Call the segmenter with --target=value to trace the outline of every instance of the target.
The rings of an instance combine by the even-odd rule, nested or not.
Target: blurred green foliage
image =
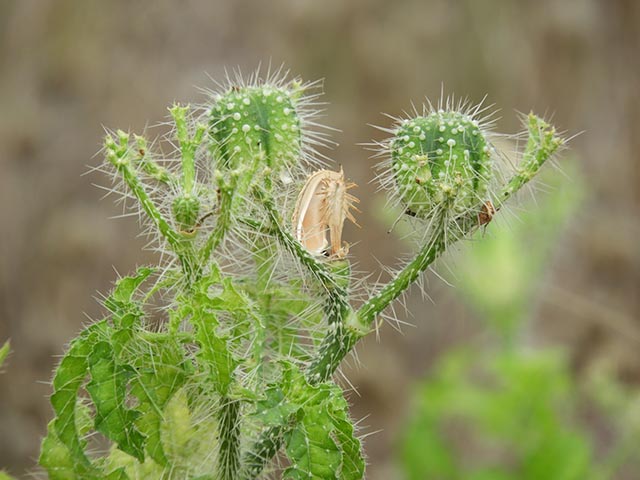
[[[573,423],[576,407],[571,378],[562,357],[553,352],[480,351],[470,349],[449,353],[440,363],[431,379],[419,388],[416,407],[403,441],[402,458],[404,468],[408,479],[467,479],[480,480],[525,479],[530,480],[551,479],[574,480],[591,478],[593,457],[590,439]]]
[[[10,342],[6,341],[0,349],[0,368],[4,362],[10,351]]]
[[[526,202],[522,210],[509,215],[500,215],[499,220],[506,219],[507,223],[489,227],[487,231],[477,231],[474,246],[466,251],[456,272],[457,279],[456,283],[470,306],[499,333],[509,338],[519,331],[536,297],[535,292],[540,287],[560,232],[575,211],[583,195],[583,188],[577,168],[567,161],[563,166],[564,177],[551,170],[543,171],[539,184],[540,188],[551,189],[546,195],[537,195],[535,201]]]
[[[535,205],[529,205],[506,225],[478,233],[475,245],[463,254],[457,282],[469,305],[486,321],[493,338],[488,345],[469,345],[446,353],[426,380],[417,386],[413,406],[400,444],[399,461],[407,480],[444,479],[485,480],[573,480],[614,478],[617,471],[633,462],[633,445],[637,444],[640,432],[639,412],[631,402],[633,397],[602,368],[597,375],[589,373],[584,382],[573,377],[568,358],[559,350],[546,348],[532,349],[523,345],[526,320],[542,284],[560,232],[576,211],[583,191],[579,175],[571,165],[563,166],[567,177],[549,175],[541,181],[549,183],[550,191]],[[579,421],[588,409],[595,409],[615,437],[603,456],[596,456],[595,435]]]

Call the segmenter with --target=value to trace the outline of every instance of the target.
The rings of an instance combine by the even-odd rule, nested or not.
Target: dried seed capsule
[[[357,198],[348,193],[349,189],[355,187],[354,183],[346,183],[342,169],[338,172],[327,170],[320,170],[309,176],[297,199],[296,206],[292,220],[295,236],[312,254],[319,255],[327,252],[329,256],[344,257],[347,253],[346,248],[342,243],[342,231],[345,218],[355,223],[356,222],[351,210],[357,210],[354,204],[359,202]]]

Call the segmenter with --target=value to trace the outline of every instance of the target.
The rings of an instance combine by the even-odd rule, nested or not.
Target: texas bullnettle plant
[[[384,285],[373,289],[352,278],[347,243],[342,240],[343,222],[358,215],[353,187],[343,172],[328,169],[316,148],[327,143],[328,131],[318,124],[318,86],[273,75],[235,78],[208,95],[204,104],[170,107],[170,133],[156,141],[120,130],[106,134],[103,151],[108,172],[115,180],[112,189],[140,219],[145,232],[161,254],[158,266],[143,267],[118,281],[104,301],[106,317],[87,326],[71,343],[54,374],[51,401],[55,414],[42,445],[40,462],[52,479],[252,479],[273,476],[295,479],[361,479],[365,473],[365,457],[342,388],[332,380],[336,371],[361,339],[373,331],[386,308],[420,279],[422,273],[450,247],[487,224],[511,196],[523,187],[564,143],[552,126],[533,114],[523,117],[526,139],[513,172],[498,174],[504,159],[492,142],[493,134],[483,108],[445,101],[398,120],[387,129],[391,138],[377,145],[384,159],[377,176],[416,233],[417,253]]]

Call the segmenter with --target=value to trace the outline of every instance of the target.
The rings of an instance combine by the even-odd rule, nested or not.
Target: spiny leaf
[[[317,385],[310,385],[299,370],[290,363],[284,363],[282,382],[267,389],[264,399],[259,402],[256,415],[267,427],[294,425],[285,435],[286,453],[292,465],[285,471],[284,477],[298,480],[313,478],[323,479],[356,480],[363,478],[365,465],[361,453],[360,441],[354,436],[354,429],[348,417],[348,405],[339,387],[329,382]]]
[[[199,346],[199,351],[196,356],[201,369],[207,373],[215,389],[222,394],[226,393],[231,382],[233,373],[237,364],[229,351],[226,339],[219,336],[216,332],[218,321],[212,313],[208,313],[199,311],[193,314],[193,322],[196,329],[195,338]]]
[[[285,478],[300,479],[312,478],[350,480],[358,480],[363,478],[365,467],[361,452],[361,443],[354,435],[354,429],[349,419],[348,412],[348,406],[339,388],[335,385],[326,385],[330,390],[330,395],[316,405],[306,403],[298,414],[303,416],[294,429],[286,438],[287,443],[286,452],[293,465],[285,471]]]
[[[346,403],[339,392],[341,397],[334,397],[334,401],[329,407],[331,419],[334,429],[334,435],[342,449],[342,455],[341,478],[345,480],[358,480],[364,477],[365,463],[362,454],[362,446],[360,440],[354,436],[354,428],[348,416],[348,411]]]
[[[49,423],[47,435],[42,442],[42,453],[39,460],[41,466],[46,469],[50,480],[74,480],[79,478],[76,474],[76,465],[69,450],[59,439],[55,432],[55,420]]]
[[[51,457],[44,445],[51,447],[55,446],[58,452],[55,456],[60,456],[59,448],[66,448],[75,474],[88,478],[95,471],[89,460],[84,453],[85,442],[80,438],[80,433],[77,426],[76,409],[78,391],[87,375],[88,365],[88,357],[94,345],[100,337],[105,337],[109,328],[105,320],[86,328],[73,342],[57,369],[53,382],[54,394],[50,397],[56,417],[53,421],[47,437],[43,442],[41,461],[46,469],[48,465],[52,468],[55,464],[48,461]]]
[[[133,296],[138,287],[154,272],[152,268],[142,267],[137,270],[136,275],[124,277],[117,281],[114,289],[111,294],[105,301],[105,305],[113,314],[114,325],[127,327],[131,326],[137,318],[141,317],[143,313],[141,308],[133,301]]]
[[[146,452],[157,464],[165,466],[169,463],[164,451],[161,439],[161,427],[163,419],[163,412],[167,403],[178,389],[184,384],[187,374],[184,363],[183,353],[179,345],[172,339],[158,338],[149,343],[147,349],[140,354],[136,363],[137,375],[132,381],[131,393],[137,397],[139,404],[137,408],[141,415],[136,419],[136,426],[146,437]]]
[[[286,441],[286,453],[291,462],[291,466],[285,471],[284,478],[300,480],[307,479],[337,480],[341,461],[341,451],[331,435],[331,429],[326,428],[332,423],[325,404],[305,406],[302,410],[303,418],[287,436]]]
[[[126,388],[130,378],[134,374],[134,370],[128,365],[118,365],[114,359],[112,347],[107,341],[101,341],[95,345],[89,357],[89,367],[92,379],[87,388],[96,407],[95,426],[96,430],[100,432],[118,444],[118,448],[137,458],[140,462],[144,462],[144,437],[136,428],[134,422],[140,413],[134,410],[126,408]]]
[[[130,302],[134,293],[141,283],[148,278],[148,276],[152,274],[154,270],[147,267],[140,267],[137,271],[135,276],[125,277],[117,281],[116,286],[110,297],[115,301],[125,303]]]
[[[200,350],[196,355],[200,369],[208,374],[215,389],[221,394],[226,394],[232,378],[237,362],[230,353],[227,338],[218,334],[217,329],[219,323],[214,311],[220,310],[235,311],[242,307],[243,297],[237,293],[230,282],[223,282],[221,291],[216,295],[209,294],[210,282],[197,285],[198,293],[192,298],[191,309],[191,322],[196,330],[195,338]]]
[[[286,425],[293,414],[299,410],[300,406],[295,403],[287,401],[284,393],[281,388],[278,386],[267,389],[265,393],[265,398],[257,402],[257,416],[265,426],[269,426]]]

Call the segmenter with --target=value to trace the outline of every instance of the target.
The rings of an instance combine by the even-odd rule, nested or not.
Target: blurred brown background
[[[389,125],[380,112],[397,114],[426,95],[437,100],[441,87],[478,102],[485,95],[503,111],[498,130],[512,133],[520,129],[514,110],[552,114],[557,127],[572,133],[586,131],[570,145],[588,184],[587,198],[560,244],[533,317],[532,343],[569,345],[577,371],[602,355],[614,360],[623,381],[640,384],[640,46],[640,3],[635,0],[427,1],[352,0],[196,1],[0,0],[0,340],[11,339],[13,351],[0,376],[0,466],[20,477],[33,467],[50,412],[48,383],[57,356],[87,318],[101,315],[95,291],[107,292],[116,274],[154,260],[151,253],[143,251],[135,219],[107,220],[121,211],[91,183],[108,184],[100,175],[80,176],[94,164],[105,125],[138,131],[164,117],[168,103],[203,100],[193,86],[212,86],[206,74],[220,79],[224,67],[253,71],[260,62],[284,65],[306,80],[325,78],[326,123],[342,131],[333,137],[341,145],[330,154],[358,184],[364,207],[376,189],[371,183],[373,161],[358,143],[383,138],[367,124]],[[435,304],[421,302],[418,294],[407,300],[416,326],[401,335],[385,325],[380,344],[373,337],[359,351],[363,366],[348,372],[360,395],[352,394],[353,412],[372,433],[366,440],[370,479],[392,478],[390,459],[411,381],[424,375],[440,351],[481,334],[483,328],[453,290],[432,276],[429,284]],[[392,265],[399,247],[371,211],[359,217],[363,228],[346,233],[350,241],[365,240],[351,249],[362,270],[378,271],[374,258]]]

